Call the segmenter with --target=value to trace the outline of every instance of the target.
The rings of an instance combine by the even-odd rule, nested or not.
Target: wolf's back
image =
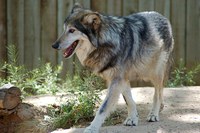
[[[152,12],[142,12],[134,14],[128,16],[128,18],[132,19],[135,24],[140,23],[144,26],[136,25],[139,26],[141,28],[146,28],[142,30],[144,33],[141,33],[143,36],[145,32],[148,34],[146,38],[148,39],[151,38],[151,37],[159,40],[162,39],[163,41],[164,46],[165,50],[170,51],[174,50],[173,49],[173,38],[171,25],[168,19],[160,14],[154,11],[150,11]],[[135,22],[136,21],[138,22]]]

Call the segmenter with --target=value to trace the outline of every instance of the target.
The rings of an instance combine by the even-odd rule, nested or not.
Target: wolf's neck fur
[[[112,18],[108,16],[104,16],[104,17],[102,20],[101,28],[92,35],[92,37],[89,37],[90,39],[89,41],[99,43],[94,45],[98,46],[91,52],[87,54],[89,55],[87,57],[83,62],[83,64],[87,67],[88,67],[93,71],[97,73],[101,73],[106,70],[112,68],[112,67],[117,65],[119,60],[118,56],[121,55],[122,57],[122,53],[119,53],[124,49],[120,49],[120,42],[121,34],[119,34],[123,28],[124,27],[122,23],[123,23],[124,20],[116,17]],[[91,39],[93,39],[95,40],[91,40]]]
[[[80,62],[83,66],[86,66],[86,64],[84,63],[88,56],[95,48],[90,42],[89,40],[83,39],[85,40],[80,40],[81,42],[79,43],[81,43],[78,47],[76,51],[76,54]]]

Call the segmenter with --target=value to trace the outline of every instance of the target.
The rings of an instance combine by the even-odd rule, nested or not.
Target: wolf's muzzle
[[[61,43],[57,41],[51,46],[55,49],[59,49],[59,44]]]

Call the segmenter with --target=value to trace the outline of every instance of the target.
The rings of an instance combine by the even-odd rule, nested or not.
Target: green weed
[[[101,79],[93,74],[85,70],[82,70],[82,74],[79,73],[81,72],[76,72],[75,76],[71,78],[67,78],[66,82],[63,83],[63,87],[66,88],[71,96],[67,100],[63,100],[62,104],[58,106],[57,105],[55,109],[52,104],[49,109],[51,113],[49,114],[51,118],[51,122],[53,129],[55,129],[59,127],[66,128],[73,126],[82,121],[89,121],[93,118],[96,107],[96,104],[100,102],[99,94],[100,90],[100,89],[104,89],[105,84],[104,83]]]
[[[92,119],[93,119],[96,106],[96,103],[99,102],[99,98],[97,94],[99,93],[95,92],[90,92],[86,91],[88,92],[78,92],[77,94],[73,94],[73,97],[72,97],[68,99],[60,105],[55,107],[52,104],[49,108],[50,111],[49,116],[53,119],[50,119],[51,126],[53,129],[60,128],[68,128],[73,126],[77,124],[82,121],[89,121]]]
[[[195,79],[197,75],[200,71],[200,64],[199,64],[191,69],[190,70],[185,67],[183,60],[180,60],[179,66],[175,68],[173,72],[172,73],[170,80],[168,82],[167,86],[170,87],[186,86],[191,86],[196,84]]]

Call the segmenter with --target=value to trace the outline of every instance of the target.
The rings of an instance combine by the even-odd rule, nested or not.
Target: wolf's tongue
[[[70,56],[73,52],[73,49],[72,44],[71,46],[67,48],[64,52],[64,56],[65,58]]]
[[[71,55],[72,55],[74,50],[75,50],[76,47],[78,42],[76,41],[72,44],[64,51],[63,55],[66,59],[67,58]]]
[[[73,47],[71,45],[70,47],[66,49],[65,54],[69,54],[73,52]]]

